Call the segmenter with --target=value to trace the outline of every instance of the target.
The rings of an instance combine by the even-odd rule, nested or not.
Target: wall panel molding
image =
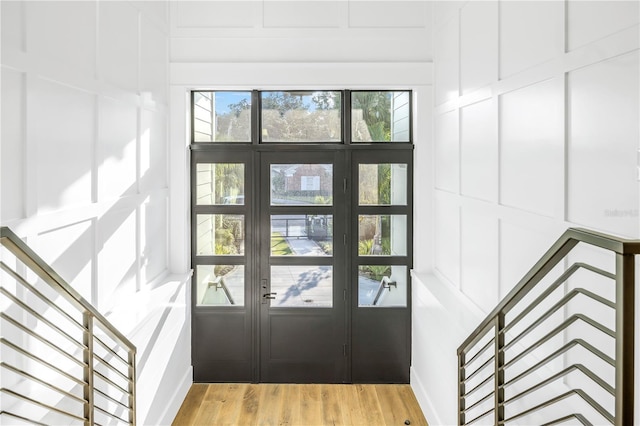
[[[325,63],[172,63],[170,68],[172,85],[202,88],[224,87],[228,89],[235,88],[252,88],[261,87],[267,84],[272,87],[289,88],[337,88],[352,87],[383,86],[391,89],[419,85],[431,85],[433,80],[433,64],[425,62],[404,62],[394,63],[382,62],[360,63]]]
[[[433,3],[425,0],[394,1],[380,0],[351,2],[344,0],[316,0],[232,1],[202,0],[171,2],[171,63],[184,63],[277,62],[281,63],[298,62],[375,62],[379,61],[400,62],[432,62],[432,34],[431,27]]]
[[[448,101],[436,104],[435,113],[437,114],[461,107],[531,85],[556,77],[562,76],[566,73],[637,50],[640,37],[640,25],[635,25],[550,60],[532,67],[510,76],[494,81],[490,84],[470,91]]]

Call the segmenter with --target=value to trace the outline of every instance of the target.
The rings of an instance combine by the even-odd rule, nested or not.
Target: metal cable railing
[[[564,423],[634,425],[634,340],[635,256],[640,253],[640,241],[631,241],[586,230],[572,228],[566,231],[560,238],[464,342],[458,349],[458,425],[491,424],[496,425],[521,424],[550,425]],[[600,264],[611,263],[613,271],[608,271]],[[578,257],[586,257],[594,262],[579,261]]]
[[[1,227],[0,232],[0,281],[2,333],[0,340],[0,388],[1,398],[0,423],[14,424],[74,424],[93,425],[136,424],[135,399],[135,346],[117,330],[7,227]]]

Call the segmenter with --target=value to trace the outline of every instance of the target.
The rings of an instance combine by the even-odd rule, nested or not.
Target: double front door
[[[334,150],[289,149],[285,151],[249,150],[242,152],[196,150],[192,153],[193,257],[193,361],[195,382],[278,382],[285,383],[408,382],[410,343],[409,309],[410,225],[410,155],[393,152],[385,155]]]

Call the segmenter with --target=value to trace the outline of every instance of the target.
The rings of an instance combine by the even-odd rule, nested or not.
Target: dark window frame
[[[246,242],[249,247],[259,242],[260,206],[252,199],[258,196],[257,171],[260,165],[260,153],[276,153],[333,151],[341,159],[339,163],[345,182],[345,218],[345,243],[349,249],[344,263],[343,278],[352,284],[344,294],[347,312],[345,319],[346,338],[344,352],[350,361],[345,374],[345,381],[368,383],[386,382],[408,383],[411,346],[411,286],[410,271],[413,266],[413,161],[414,139],[413,94],[412,90],[388,89],[371,89],[372,92],[409,92],[409,142],[353,142],[351,132],[351,93],[368,90],[335,90],[323,89],[317,91],[340,91],[342,95],[342,142],[261,142],[260,90],[247,90],[251,95],[251,142],[195,142],[193,125],[194,115],[193,93],[201,91],[215,92],[219,91],[246,92],[242,90],[204,90],[191,92],[191,196],[191,263],[195,273],[196,266],[223,261],[245,265],[245,295],[244,306],[198,305],[195,290],[196,280],[194,276],[191,305],[194,375],[205,381],[260,381],[259,321],[260,295],[258,276],[260,265],[257,249],[245,249],[244,255],[236,257],[224,256],[196,256],[197,212],[245,213]],[[410,172],[407,177],[407,206],[360,206],[357,199],[358,161],[368,163],[407,162]],[[196,206],[195,171],[198,163],[223,162],[245,162],[245,205]],[[357,216],[368,214],[407,214],[407,251],[405,256],[358,256]],[[363,265],[407,265],[406,306],[358,306],[358,266]],[[207,320],[225,324],[226,318],[245,318],[245,333],[237,336],[238,341],[242,340],[246,358],[241,365],[235,361],[220,368],[219,375],[209,376],[206,367],[198,360],[204,351],[211,350],[210,343],[198,342],[202,335],[197,332]],[[370,339],[363,340],[363,336],[377,336],[380,332],[387,351],[398,351],[393,360],[383,356],[367,361],[372,363],[389,364],[388,368],[371,370],[366,363],[359,365],[357,361],[373,350]],[[395,336],[377,326],[388,320],[403,337],[403,344],[395,345]],[[342,236],[334,233],[334,244],[342,244]]]
[[[262,146],[271,145],[275,146],[284,145],[340,145],[344,146],[353,145],[371,146],[402,145],[413,145],[413,91],[409,89],[359,89],[355,90],[345,89],[321,89],[277,90],[273,89],[265,90],[255,90],[204,89],[200,90],[191,90],[190,95],[190,140],[192,149],[196,146],[206,147],[207,145],[234,146],[258,145]],[[262,141],[262,93],[299,93],[301,92],[307,93],[320,92],[337,92],[341,94],[341,141],[328,141],[276,142]],[[369,142],[353,141],[351,128],[352,120],[352,93],[366,93],[368,92],[374,93],[383,92],[393,93],[404,92],[408,93],[409,116],[409,141],[373,141]],[[251,93],[251,141],[229,141],[195,142],[195,94],[201,92],[213,93],[222,92]]]

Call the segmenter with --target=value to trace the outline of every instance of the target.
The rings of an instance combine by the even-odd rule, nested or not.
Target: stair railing
[[[570,228],[562,235],[514,288],[458,348],[458,425],[491,424],[497,425],[518,424],[559,424],[568,421],[584,424],[613,424],[619,426],[634,424],[634,346],[635,256],[640,253],[640,241],[627,240],[587,230]],[[576,256],[574,249],[579,243],[605,250],[615,256],[615,271],[609,272],[588,263],[574,262],[569,255]],[[593,289],[576,284],[589,282],[590,278],[600,283],[612,281],[609,297],[603,296]],[[569,305],[572,299],[581,297],[581,305],[587,312],[575,312],[575,305]],[[576,324],[581,324],[582,331],[569,333]],[[578,273],[589,274],[587,280]],[[549,321],[555,314],[557,323]]]
[[[0,229],[0,292],[2,296],[2,310],[0,314],[2,322],[1,355],[2,408],[0,412],[0,423],[15,424],[77,424],[92,425],[121,424],[136,425],[136,395],[135,346],[89,303],[85,300],[30,248],[6,226]]]

